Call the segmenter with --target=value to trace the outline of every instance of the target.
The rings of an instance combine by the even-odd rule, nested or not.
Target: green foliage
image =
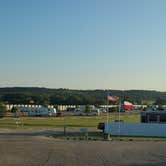
[[[2,103],[0,103],[0,117],[2,117],[6,114],[7,110],[4,104]]]
[[[47,106],[48,104],[55,105],[88,105],[103,105],[107,103],[106,98],[108,92],[112,92],[112,95],[117,96],[128,101],[130,101],[135,104],[154,104],[152,103],[161,104],[166,104],[166,92],[151,91],[137,90],[119,91],[121,90],[80,90],[58,89],[36,88],[0,88],[0,101],[5,102],[11,104],[28,104],[32,101],[34,101],[34,104]],[[110,103],[113,104],[115,103]]]
[[[119,107],[111,107],[113,108],[109,108],[109,112],[118,112],[119,111]]]
[[[91,112],[91,108],[90,105],[86,105],[85,112],[86,113],[90,113]]]
[[[12,113],[16,113],[18,110],[16,107],[12,107],[11,111]]]
[[[159,97],[161,98],[157,98],[155,104],[158,105],[162,105],[166,104],[166,98],[165,98]]]

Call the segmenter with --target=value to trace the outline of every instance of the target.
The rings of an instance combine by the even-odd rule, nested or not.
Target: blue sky
[[[32,86],[54,88],[87,89],[150,89],[166,91],[166,18],[166,0],[0,0],[0,19],[1,23],[0,30],[0,87],[13,86]]]

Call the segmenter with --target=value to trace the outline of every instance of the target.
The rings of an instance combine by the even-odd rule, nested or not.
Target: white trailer
[[[40,108],[35,108],[28,111],[28,116],[55,116],[56,114],[56,109],[54,108],[50,108],[42,107]]]
[[[152,137],[166,137],[166,124],[152,123],[136,123],[118,122],[105,122],[104,126],[104,132],[107,134],[116,136],[120,135],[121,136],[135,136]]]
[[[75,111],[74,115],[81,116],[99,116],[100,114],[100,109],[95,107],[96,106],[91,105],[89,106],[90,112],[86,112],[86,106],[79,106]]]

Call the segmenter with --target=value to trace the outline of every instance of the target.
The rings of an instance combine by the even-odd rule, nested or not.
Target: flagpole
[[[121,100],[119,100],[119,106],[118,117],[118,121],[119,127],[118,125],[119,131],[119,140],[120,138],[120,114],[121,104]]]
[[[120,111],[121,107],[120,109],[121,101],[120,99],[119,101],[119,105],[118,118],[119,123],[120,121]]]
[[[109,108],[108,110],[109,106],[108,108],[109,102],[109,100],[113,102],[119,101],[117,100],[120,99],[116,96],[112,96],[112,95],[107,93],[107,123],[106,121],[107,130],[110,131],[108,130],[109,126],[108,127],[109,123],[108,120],[109,122]],[[119,110],[119,119],[120,119],[120,108]],[[119,121],[120,121],[120,120],[119,120]]]
[[[107,93],[107,98],[106,96],[107,104],[107,131],[108,129],[108,122],[109,118],[108,109],[109,100],[108,99],[108,91]]]

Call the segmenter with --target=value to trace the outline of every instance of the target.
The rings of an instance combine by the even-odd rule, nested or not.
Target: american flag
[[[120,98],[116,96],[112,96],[110,93],[107,95],[107,100],[109,100],[115,102]]]

